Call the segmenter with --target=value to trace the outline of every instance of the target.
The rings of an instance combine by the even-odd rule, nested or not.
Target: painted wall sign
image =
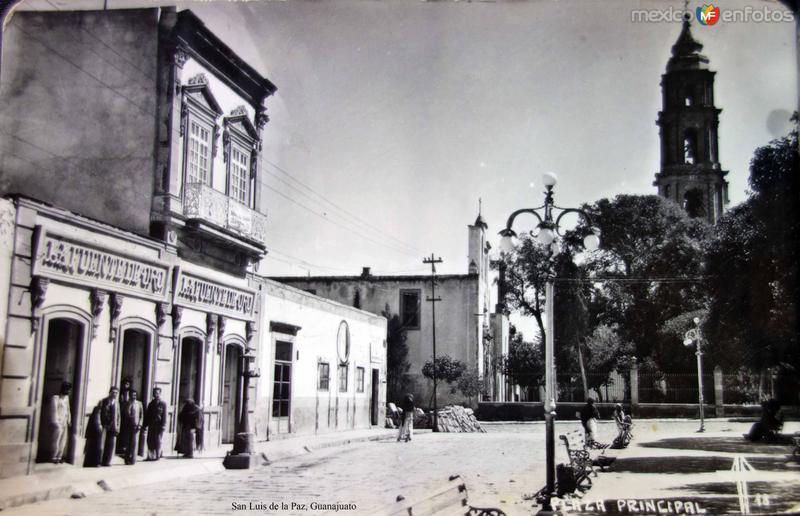
[[[149,261],[131,257],[109,249],[102,249],[94,245],[47,232],[43,227],[38,226],[34,236],[34,256],[31,274],[69,283],[78,284],[160,301],[167,301],[170,269],[168,264],[157,261]]]
[[[173,304],[243,320],[255,320],[255,310],[256,292],[250,289],[229,286],[185,271],[176,267]]]

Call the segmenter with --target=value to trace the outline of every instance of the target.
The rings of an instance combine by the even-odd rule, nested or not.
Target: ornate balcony
[[[222,230],[260,248],[264,248],[266,244],[266,230],[267,216],[230,198],[226,195],[202,183],[189,183],[184,186],[183,214],[187,220],[196,222],[202,225],[210,225],[215,229]]]

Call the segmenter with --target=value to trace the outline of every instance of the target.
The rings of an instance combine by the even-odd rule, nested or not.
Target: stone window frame
[[[422,294],[421,289],[401,289],[399,293],[399,310],[401,322],[404,330],[419,330],[421,326],[421,300]],[[417,299],[416,306],[416,324],[407,324],[407,319],[405,316],[406,312],[405,307],[405,296],[409,294],[415,294]]]
[[[258,137],[258,132],[249,118],[246,108],[242,105],[237,107],[227,116],[223,118],[223,155],[226,166],[226,187],[225,192],[227,196],[235,201],[252,209],[255,209],[256,171],[256,166],[260,145],[260,141]],[[241,153],[247,160],[243,172],[243,184],[241,188],[244,192],[243,196],[236,195],[241,186],[234,184],[238,178],[236,173],[235,152]]]
[[[217,142],[220,131],[217,122],[223,112],[210,90],[208,79],[204,73],[199,73],[188,80],[187,84],[181,87],[181,117],[180,134],[183,139],[183,184],[195,183],[199,182],[213,188],[214,159],[217,153]],[[208,142],[209,150],[207,177],[207,181],[190,181],[190,154],[192,138],[191,134],[193,123],[209,131],[209,138]],[[199,95],[203,98],[205,104],[198,99]]]

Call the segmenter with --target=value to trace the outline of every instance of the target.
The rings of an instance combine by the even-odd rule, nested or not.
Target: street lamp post
[[[558,238],[562,235],[560,229],[560,221],[565,214],[574,213],[584,218],[591,229],[589,234],[583,240],[584,248],[591,251],[599,246],[599,229],[593,227],[590,216],[582,210],[575,208],[563,208],[554,205],[553,189],[558,179],[553,172],[543,174],[543,183],[546,189],[544,205],[536,208],[525,208],[514,211],[509,217],[505,228],[499,233],[502,237],[500,245],[501,252],[511,252],[514,247],[513,238],[518,235],[511,229],[516,217],[524,213],[532,214],[538,221],[536,238],[549,249],[552,256],[559,254],[562,248]],[[555,492],[555,450],[554,427],[556,417],[554,347],[554,278],[551,274],[547,279],[545,290],[545,300],[547,312],[547,329],[545,337],[545,399],[546,437],[546,491],[541,512],[552,512],[551,499]],[[554,220],[553,214],[554,209],[560,212]]]
[[[251,364],[256,357],[248,350],[245,354],[241,356],[242,366],[242,370],[241,375],[243,379],[242,386],[242,399],[241,414],[234,440],[233,450],[227,454],[223,462],[224,467],[228,469],[248,469],[252,467],[255,457],[253,450],[254,434],[250,432],[249,415],[249,383],[251,378],[257,378],[261,375],[258,369],[251,369]]]
[[[696,316],[693,320],[695,327],[688,330],[685,334],[684,345],[688,347],[696,342],[696,351],[698,375],[698,396],[699,402],[700,424],[699,433],[704,432],[704,402],[703,391],[702,368],[702,334],[700,326],[700,319]]]

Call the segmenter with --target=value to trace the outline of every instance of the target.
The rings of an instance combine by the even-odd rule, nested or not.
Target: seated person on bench
[[[771,399],[762,403],[762,413],[759,421],[753,424],[749,433],[745,435],[746,439],[753,442],[761,440],[773,441],[776,440],[783,426],[783,415],[780,409],[780,403],[775,399]]]

